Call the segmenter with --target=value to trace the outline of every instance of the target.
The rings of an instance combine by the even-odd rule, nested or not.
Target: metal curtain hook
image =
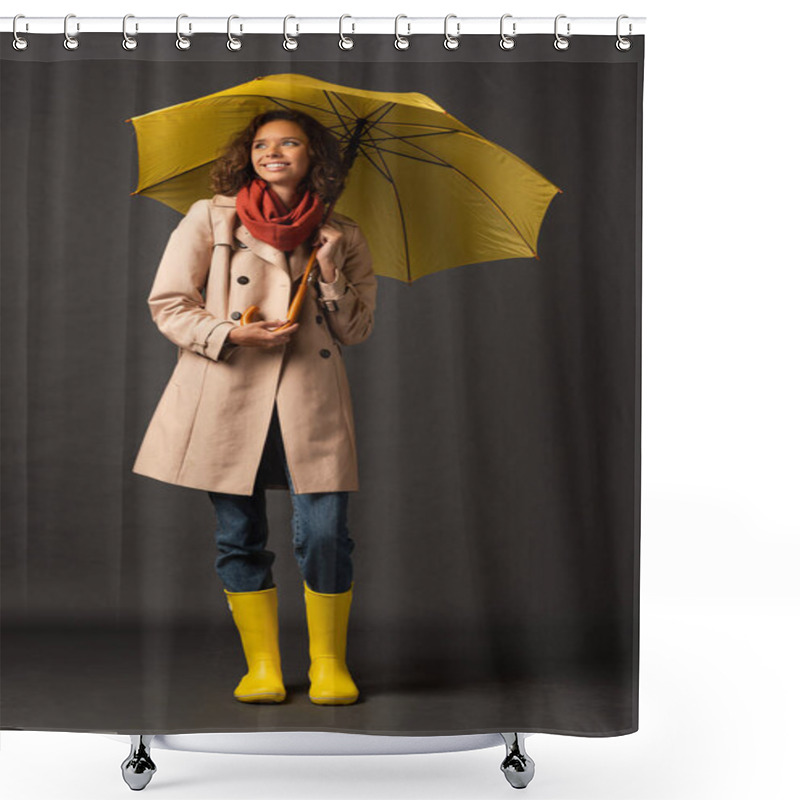
[[[512,20],[512,31],[510,35],[505,33],[504,28],[505,19],[513,18],[513,15],[509,14],[503,14],[500,20],[500,39],[499,46],[505,50],[513,49],[515,45],[514,37],[516,36],[516,23]]]
[[[242,40],[232,35],[231,30],[231,24],[233,19],[239,19],[238,15],[232,15],[228,17],[227,24],[227,32],[228,40],[226,44],[227,48],[231,51],[238,51],[242,46]],[[239,28],[240,35],[243,29],[240,23]]]
[[[458,48],[459,44],[460,27],[460,23],[457,19],[456,26],[456,35],[451,35],[448,31],[448,23],[450,19],[457,18],[457,14],[449,14],[445,17],[444,24],[444,37],[443,46],[449,50],[454,50]]]
[[[401,36],[399,32],[399,19],[408,19],[406,15],[396,15],[395,22],[395,40],[394,45],[396,49],[401,50],[409,49],[410,43],[409,38],[411,34],[411,28],[410,23],[407,23],[407,31],[406,36]]]
[[[345,14],[340,17],[339,24],[339,47],[343,50],[349,50],[353,48],[354,44],[354,40],[351,38],[344,35],[343,30],[343,23],[345,19],[353,19],[350,15]],[[355,24],[354,21],[351,25],[351,33],[355,33]]]
[[[68,27],[69,19],[77,17],[75,14],[67,14],[64,19],[64,40],[63,45],[66,50],[74,50],[78,47],[79,43],[77,39],[69,34]],[[79,23],[76,23],[76,32],[79,32],[80,28]]]
[[[28,45],[28,41],[17,33],[17,21],[20,19],[25,19],[25,15],[18,14],[13,19],[12,32],[13,30],[13,46],[16,51],[25,50]],[[26,21],[25,26],[25,30],[28,31],[28,24]]]
[[[177,37],[176,42],[176,47],[180,50],[185,50],[189,48],[191,44],[189,39],[181,33],[180,27],[181,19],[188,18],[188,14],[179,14],[176,19],[176,33]],[[191,35],[192,26],[190,21],[188,28]]]
[[[135,37],[128,34],[127,29],[127,21],[130,19],[135,19],[134,15],[130,14],[126,14],[123,18],[122,27],[122,33],[123,37],[121,45],[124,49],[130,51],[136,48],[138,43]],[[134,28],[138,33],[138,23],[134,23]]]
[[[554,44],[555,49],[562,51],[568,49],[570,43],[569,39],[561,35],[558,30],[559,24],[559,20],[567,18],[567,15],[560,14],[555,17],[554,28],[554,33],[555,37]],[[567,32],[567,37],[571,36],[571,26],[569,22],[567,22],[566,30]]]
[[[621,51],[628,51],[631,47],[631,43],[630,39],[626,38],[621,35],[621,20],[630,18],[626,15],[621,15],[617,18],[616,29],[617,40],[615,44],[616,48]],[[628,22],[628,35],[632,35],[632,24]]]
[[[287,28],[289,19],[296,20],[296,18],[292,15],[288,15],[284,17],[283,31],[284,37],[283,47],[290,52],[298,48],[298,40],[289,35]],[[296,27],[295,36],[299,35],[299,23],[295,23]]]

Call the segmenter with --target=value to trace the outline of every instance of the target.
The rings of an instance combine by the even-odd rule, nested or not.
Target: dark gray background
[[[118,36],[94,35],[68,54],[55,36],[18,55],[4,40],[0,52],[2,252],[2,726],[70,730],[223,730],[316,729],[419,733],[513,729],[606,735],[634,731],[637,723],[640,317],[640,139],[642,48],[620,55],[609,38],[576,38],[566,54],[555,52],[551,37],[526,37],[508,54],[499,50],[495,37],[469,37],[455,53],[446,53],[437,37],[415,39],[409,52],[397,53],[388,37],[359,37],[357,49],[343,55],[332,36],[308,38],[291,58],[271,36],[247,41],[245,51],[231,55],[217,37],[197,37],[188,53],[178,53],[169,34],[147,37],[132,55],[120,49]],[[160,254],[179,215],[152,200],[128,197],[136,182],[135,140],[126,118],[267,74],[290,71],[375,90],[424,92],[468,126],[520,156],[565,191],[551,203],[539,241],[540,261],[516,260],[457,268],[408,285],[380,278],[375,333],[367,343],[345,351],[355,405],[362,489],[351,499],[351,532],[356,544],[350,661],[365,698],[349,709],[317,709],[298,697],[282,708],[247,709],[229,698],[243,662],[213,565],[212,510],[206,495],[135,476],[129,471],[142,435],[175,360],[175,349],[154,329],[145,302]],[[304,635],[301,580],[291,554],[286,494],[268,494],[288,687],[303,692]],[[51,704],[30,689],[44,683],[60,700]],[[86,703],[88,679],[96,700]]]

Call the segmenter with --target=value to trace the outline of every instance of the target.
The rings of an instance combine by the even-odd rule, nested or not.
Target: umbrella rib
[[[366,133],[386,115],[397,104],[392,102],[388,101],[371,112],[369,116],[365,117],[358,116],[348,103],[344,97],[337,93],[324,90],[324,94],[334,112],[341,118],[337,109],[331,100],[331,96],[335,97],[350,113],[354,120],[362,120],[369,121],[369,125],[365,127],[364,132]],[[370,120],[370,116],[376,114],[383,109],[383,114],[375,121]],[[349,134],[349,129],[346,129]]]
[[[452,168],[452,166],[441,160],[431,160],[423,158],[419,156],[410,155],[405,153],[399,152],[383,147],[374,147],[375,152],[386,153],[394,155],[411,160],[419,161],[419,162],[432,165]]]
[[[500,214],[507,222],[520,238],[529,248],[533,256],[536,256],[535,248],[529,243],[526,237],[502,207],[484,188],[468,175],[452,164],[439,156],[412,142],[407,142],[408,146],[418,149],[437,161],[425,163],[433,163],[450,168],[485,196],[495,207]],[[400,153],[394,153],[401,157],[414,159],[415,157]],[[405,141],[402,137],[397,137],[398,140]],[[425,159],[416,158],[415,160],[425,161]]]
[[[412,282],[410,267],[410,261],[407,232],[405,218],[397,187],[386,164],[384,163],[385,170],[380,167],[367,152],[359,148],[366,159],[391,185],[394,193],[400,218],[403,238],[407,280],[408,284]],[[380,150],[375,152],[380,156]]]
[[[370,116],[365,118],[369,121],[368,131],[377,125],[397,104],[388,102],[371,112]],[[381,115],[375,119],[369,119],[373,115],[384,109],[385,109]]]
[[[225,95],[225,98],[251,98],[273,102],[276,105],[287,110],[291,110],[296,107],[310,109],[318,112],[327,113],[337,117],[342,128],[349,134],[348,122],[332,102],[329,95],[334,94],[342,103],[352,116],[353,121],[359,118],[352,109],[340,95],[326,91],[322,92],[328,100],[330,107],[330,111],[313,104],[297,100],[280,98],[272,95],[252,94],[241,93]],[[406,127],[422,127],[435,129],[428,133],[417,134],[413,136],[439,135],[443,133],[464,133],[456,129],[437,126],[426,123],[399,122],[383,121],[382,125],[402,125]],[[369,130],[380,122],[398,104],[388,102],[373,111],[371,115],[375,114],[383,110],[382,116],[375,120],[370,120]],[[404,138],[395,136],[388,131],[384,131],[388,138]],[[329,128],[337,126],[328,125]]]
[[[330,111],[317,105],[296,100],[279,98],[271,95],[254,95],[246,94],[226,95],[226,97],[247,98],[255,98],[268,101],[273,103],[277,106],[290,111],[299,108],[306,108],[320,113],[326,113],[336,117],[340,124],[338,125],[323,123],[330,129],[342,128],[345,132],[340,138],[344,138],[350,134],[351,129],[348,125],[348,121],[343,117],[341,113],[331,101],[328,92],[324,91],[323,93],[328,100],[330,107]],[[357,118],[353,113],[353,122]],[[352,111],[348,106],[348,110]]]
[[[536,254],[535,249],[528,241],[523,233],[500,205],[487,191],[459,169],[451,166],[455,171],[476,188],[495,206],[498,211],[513,229],[524,243],[530,248],[532,254],[535,258]]]
[[[349,104],[345,98],[336,92],[330,93],[337,98],[347,109],[355,119],[363,119],[371,122],[367,130],[382,119],[396,104],[395,102],[387,101],[375,109],[367,116],[359,116]],[[375,120],[371,121],[370,117],[383,111],[382,115]],[[326,90],[325,94],[328,94]]]
[[[459,133],[474,136],[480,138],[474,131],[467,130],[463,130],[459,128],[450,126],[436,125],[429,123],[418,123],[399,120],[396,121],[391,120],[381,123],[384,125],[396,125],[405,127],[424,128],[430,129],[433,131]]]
[[[351,128],[347,127],[330,97],[334,97],[341,102],[344,106],[356,120],[363,120],[367,122],[362,131],[359,143],[368,136],[372,128],[380,122],[392,109],[397,104],[388,101],[371,112],[369,116],[365,117],[358,117],[355,112],[343,97],[337,93],[333,92],[329,93],[327,90],[323,92],[330,105],[341,121],[349,140],[351,136]],[[383,110],[381,116],[374,120],[369,119],[371,116],[380,112]]]
[[[331,107],[332,113],[336,115],[345,131],[345,136],[349,138],[351,131],[340,112],[335,106],[332,101],[329,93],[326,89],[323,93]],[[353,114],[353,120],[357,119]],[[352,110],[348,109],[352,112]]]
[[[459,131],[451,129],[444,130],[426,133],[402,135],[388,134],[383,137],[372,137],[372,141],[383,141],[402,140],[418,138],[424,138],[459,133]]]
[[[343,128],[345,133],[341,138],[349,135],[350,131],[347,122],[336,107],[329,101],[331,107],[330,111],[313,104],[292,100],[283,100],[273,96],[265,95],[241,95],[234,95],[237,97],[259,97],[270,101],[280,107],[290,111],[295,109],[295,107],[303,107],[317,112],[328,113],[336,117],[339,121],[339,125],[323,123],[330,129]],[[328,92],[324,92],[327,98]]]
[[[255,98],[270,101],[287,110],[293,110],[293,106],[307,108],[319,112],[330,113],[337,116],[342,121],[342,117],[335,108],[328,112],[325,109],[313,104],[297,100],[279,98],[271,95],[245,94],[232,94],[225,97],[246,98]]]
[[[386,163],[383,158],[380,150],[376,150],[386,171],[385,174],[391,185],[396,199],[396,203],[400,217],[403,239],[405,260],[406,266],[407,282],[410,284],[413,280],[411,275],[410,264],[410,258],[405,217],[397,186]],[[368,159],[369,157],[365,151],[364,154]],[[377,170],[382,171],[375,165]],[[369,159],[373,165],[372,159]]]
[[[405,143],[410,147],[421,151],[427,155],[437,160],[441,163],[450,166],[448,162],[436,154],[429,151],[420,145],[408,140],[411,138],[420,138],[419,134],[411,137],[407,137],[399,135],[393,136],[390,133],[391,139]],[[432,135],[440,135],[445,132],[451,134],[458,133],[458,131],[450,130],[446,131],[443,131],[436,134],[429,134]]]
[[[392,179],[391,175],[388,171],[384,172],[384,171],[361,146],[359,148],[364,156],[372,165],[385,179],[391,183]]]
[[[333,104],[331,101],[331,95],[337,98],[341,103],[350,113],[354,119],[358,119],[358,116],[339,93],[335,92],[330,92],[327,90],[323,90],[324,95],[331,105],[332,108],[334,108]]]
[[[349,112],[353,120],[362,119],[368,120],[370,124],[366,129],[368,131],[383,120],[386,115],[399,104],[395,102],[387,101],[375,109],[366,117],[360,117],[341,94],[323,89],[323,94],[326,98],[330,106],[331,112],[337,116],[345,129],[349,134],[349,129],[339,110],[330,98],[335,97]],[[449,133],[462,132],[455,129],[423,123],[389,122],[382,124],[395,124],[407,126],[422,127],[438,129],[438,133]],[[316,110],[324,110],[312,104],[297,101],[297,105],[301,105]],[[381,116],[373,120],[372,116],[381,112]],[[432,132],[427,134],[418,134],[419,136],[432,135],[438,135]],[[270,96],[276,103],[279,102]]]

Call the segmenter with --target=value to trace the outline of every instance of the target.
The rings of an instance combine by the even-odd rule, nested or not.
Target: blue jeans
[[[272,588],[274,584],[271,570],[276,554],[266,549],[268,534],[265,488],[270,458],[279,460],[285,473],[290,492],[293,509],[292,523],[294,554],[305,581],[313,591],[324,593],[343,593],[351,587],[353,573],[351,555],[354,545],[349,536],[346,519],[348,492],[295,494],[286,460],[279,424],[277,410],[274,410],[253,493],[249,496],[208,492],[215,509],[217,524],[215,536],[218,553],[215,564],[216,570],[226,589],[232,592],[249,592]]]

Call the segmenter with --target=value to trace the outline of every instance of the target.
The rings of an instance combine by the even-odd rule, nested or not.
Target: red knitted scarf
[[[291,251],[311,236],[321,221],[324,213],[323,202],[309,188],[294,208],[288,210],[279,197],[266,181],[257,177],[239,190],[236,199],[237,213],[242,222],[253,236],[285,252]]]

